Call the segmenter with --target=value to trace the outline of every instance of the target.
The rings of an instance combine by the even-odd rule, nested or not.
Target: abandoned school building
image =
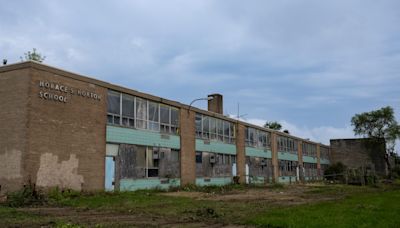
[[[330,147],[281,132],[267,129],[224,116],[222,112],[222,96],[218,94],[211,95],[212,99],[208,101],[208,111],[79,75],[35,62],[29,61],[0,67],[0,178],[1,192],[16,190],[29,183],[46,188],[55,186],[80,190],[133,190],[147,188],[165,188],[187,184],[206,185],[221,185],[230,183],[236,178],[240,183],[291,182],[315,179],[320,177],[324,169],[330,162]]]

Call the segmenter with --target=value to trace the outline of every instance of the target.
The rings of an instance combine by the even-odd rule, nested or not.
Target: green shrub
[[[337,162],[337,163],[332,164],[324,171],[324,175],[327,180],[335,180],[344,181],[344,175],[347,169],[345,165],[344,166],[341,162]]]
[[[17,207],[28,206],[36,204],[44,204],[45,202],[45,197],[43,193],[44,192],[38,191],[36,190],[35,185],[29,184],[27,185],[26,185],[20,190],[7,194],[7,204],[11,207]]]

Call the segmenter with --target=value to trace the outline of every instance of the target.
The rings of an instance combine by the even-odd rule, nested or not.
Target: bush
[[[45,203],[45,198],[43,193],[39,191],[36,190],[35,185],[31,184],[29,184],[24,186],[21,190],[17,191],[7,194],[7,204],[11,207],[17,207],[28,206],[38,204],[40,205]]]
[[[324,175],[327,180],[335,180],[344,181],[344,175],[347,169],[345,165],[344,166],[341,162],[337,162],[337,163],[332,164],[324,171]]]

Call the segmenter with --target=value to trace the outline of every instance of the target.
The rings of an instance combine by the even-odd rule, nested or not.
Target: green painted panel
[[[295,183],[297,178],[296,176],[281,176],[278,178],[278,182],[283,183]]]
[[[328,164],[329,166],[330,162],[328,159],[325,159],[321,158],[320,160],[320,164]]]
[[[271,150],[267,150],[251,147],[247,147],[245,148],[246,156],[259,157],[268,158],[272,158],[272,155]]]
[[[317,158],[316,157],[304,156],[303,157],[303,162],[310,163],[317,163]]]
[[[232,177],[216,177],[214,178],[196,178],[196,185],[200,186],[215,185],[220,186],[230,184],[232,183]]]
[[[250,184],[254,184],[258,185],[261,184],[265,184],[265,181],[267,181],[265,177],[259,176],[255,177],[250,177]],[[270,178],[270,183],[272,180],[272,178]]]
[[[279,160],[283,160],[298,161],[298,156],[297,154],[293,154],[284,152],[278,152],[278,158]]]
[[[134,191],[142,189],[153,189],[157,188],[164,189],[168,189],[171,187],[176,187],[180,186],[180,179],[169,179],[169,183],[161,183],[161,179],[153,178],[149,179],[121,179],[120,182],[120,191]]]
[[[221,142],[215,141],[209,141],[209,143],[205,143],[205,141],[201,139],[196,139],[196,151],[212,152],[216,153],[220,153],[231,154],[236,155],[236,145],[234,144],[229,144]]]
[[[163,135],[157,132],[153,132],[144,130],[139,130],[128,128],[119,127],[111,126],[107,126],[106,137],[106,141],[112,143],[122,143],[139,145],[150,146],[165,147],[177,149],[180,149],[180,140],[179,136],[173,135]]]

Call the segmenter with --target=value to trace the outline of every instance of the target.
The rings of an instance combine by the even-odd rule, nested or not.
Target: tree
[[[264,128],[268,128],[274,130],[278,130],[278,131],[282,129],[282,125],[276,121],[269,121],[271,122],[267,122],[264,124]]]
[[[33,48],[33,52],[29,51],[26,53],[24,53],[24,58],[20,57],[21,61],[36,61],[41,63],[42,62],[45,60],[46,56],[42,56],[42,54],[38,53],[37,51],[36,53],[36,48]]]
[[[400,126],[397,122],[395,118],[393,108],[389,106],[380,109],[369,112],[354,115],[351,120],[351,123],[354,128],[355,135],[358,135],[374,139],[384,139],[387,145],[387,154],[394,152],[395,144],[396,139],[400,138]]]

